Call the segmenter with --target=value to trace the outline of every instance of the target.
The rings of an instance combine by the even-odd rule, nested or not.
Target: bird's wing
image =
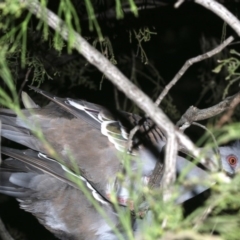
[[[58,104],[52,103],[44,108],[25,109],[21,111],[25,118],[16,115],[12,110],[0,109],[0,119],[2,122],[2,128],[1,135],[11,140],[24,145],[32,149],[43,153],[51,157],[55,157],[51,149],[54,149],[63,161],[67,167],[74,170],[79,169],[83,176],[100,192],[102,196],[106,197],[106,189],[111,178],[113,183],[117,174],[117,173],[122,170],[122,165],[116,153],[117,151],[114,146],[114,145],[106,141],[106,137],[100,133],[101,124],[96,121],[84,111],[75,110],[74,107],[69,106],[66,104],[63,108],[60,103],[64,101],[58,98]],[[35,136],[35,127],[38,127],[41,131],[42,135],[52,148],[51,148]],[[78,118],[73,113],[74,111]],[[94,127],[91,123],[92,123],[96,126]]]
[[[128,138],[128,134],[132,127],[142,121],[138,115],[128,113],[118,112],[114,114],[103,107],[99,105],[87,102],[82,100],[64,99],[56,97],[44,91],[34,88],[37,91],[52,101],[47,107],[40,109],[38,108],[22,110],[28,121],[28,124],[8,110],[0,110],[0,117],[3,121],[3,126],[2,135],[12,140],[23,144],[33,149],[54,157],[46,146],[32,134],[33,125],[39,125],[45,138],[52,146],[63,160],[66,166],[73,169],[72,159],[75,160],[77,167],[81,173],[104,198],[109,199],[109,195],[111,191],[117,192],[121,204],[126,205],[129,195],[126,186],[130,185],[131,179],[125,174],[125,180],[126,184],[116,184],[116,177],[119,172],[126,172],[125,165],[122,161],[125,157],[118,154],[117,150],[125,151]],[[155,126],[151,120],[147,119],[140,125],[140,129],[133,139],[134,147],[132,154],[128,154],[130,161],[130,171],[142,173],[142,180],[145,184],[159,158],[163,145],[165,144],[164,137],[159,129]],[[110,141],[105,141],[107,136]]]
[[[165,137],[159,128],[149,119],[143,118],[136,114],[120,111],[110,111],[104,107],[100,105],[92,103],[82,100],[78,100],[69,98],[63,99],[64,98],[59,98],[47,92],[42,90],[35,87],[29,86],[34,90],[50,100],[56,104],[60,108],[71,114],[77,118],[85,121],[93,127],[100,129],[102,134],[108,137],[109,141],[115,145],[116,149],[122,151],[126,151],[127,143],[130,131],[137,125],[139,125],[139,130],[137,134],[135,134],[134,139],[136,146],[140,145],[139,140],[139,136],[141,133],[141,138],[145,137],[150,139],[152,143],[159,145],[161,147],[164,145],[166,140]]]
[[[19,170],[19,169],[36,173],[37,174],[41,173],[42,174],[46,174],[59,180],[77,189],[80,187],[86,188],[92,195],[95,199],[103,204],[110,204],[102,198],[92,186],[84,177],[79,174],[75,173],[69,169],[62,163],[53,159],[42,153],[34,151],[30,149],[24,150],[19,150],[11,148],[2,147],[1,152],[5,155],[12,158],[20,161],[22,163],[16,164],[19,163],[15,161],[10,162],[4,161],[4,168],[7,165],[15,170]],[[22,186],[25,187],[27,186]]]
[[[65,167],[54,160],[40,154],[31,150],[23,150],[23,151],[7,148],[3,148],[2,152],[6,155],[14,157],[4,160],[0,170],[0,193],[15,197],[19,200],[21,208],[35,215],[42,224],[54,233],[57,237],[67,239],[94,239],[98,240],[113,239],[118,239],[116,234],[112,229],[120,226],[118,217],[111,204],[105,201],[90,185],[84,178],[68,171]],[[63,177],[67,174],[72,174],[76,178],[84,183],[85,191],[74,181],[71,182],[68,177]],[[101,207],[102,213],[98,212],[91,201],[86,196],[86,192],[94,197],[91,200]],[[124,237],[124,233],[117,232]]]
[[[166,141],[165,137],[159,128],[149,119],[144,119],[135,114],[124,112],[109,112],[105,107],[82,100],[77,100],[68,98],[59,103],[65,105],[65,109],[81,119],[81,113],[84,112],[97,122],[101,124],[101,133],[109,138],[108,139],[120,151],[126,151],[129,134],[130,131],[134,126],[139,125],[139,131],[133,139],[135,147],[131,153],[141,158],[140,164],[133,160],[131,168],[132,172],[138,172],[142,171],[142,176],[139,180],[143,185],[148,183],[151,174],[155,166],[156,162],[161,160],[159,156]],[[185,172],[183,180],[185,180],[187,186],[182,186],[176,202],[181,203],[201,193],[209,188],[209,184],[206,184],[208,178],[208,173],[186,159],[178,156],[177,163],[177,174],[180,175],[184,170]],[[117,190],[117,194],[118,202],[123,205],[129,204],[129,191],[127,186],[131,185],[131,180],[125,175],[125,181],[121,184]],[[44,92],[42,93],[51,100],[53,99],[48,93]],[[57,98],[54,103],[58,104]],[[204,178],[206,182],[202,182]],[[139,187],[135,186],[135,190]]]

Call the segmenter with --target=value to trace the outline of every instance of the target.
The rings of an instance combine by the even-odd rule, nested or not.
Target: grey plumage
[[[79,189],[70,185],[66,182],[59,179],[48,174],[36,167],[31,166],[10,157],[9,159],[5,160],[3,165],[0,169],[0,182],[1,180],[0,192],[15,197],[19,200],[21,208],[31,213],[37,217],[40,223],[55,234],[58,238],[71,240],[80,239],[107,240],[118,239],[116,235],[109,224],[99,212],[95,209],[91,203]],[[117,216],[111,204],[104,204],[99,202],[100,207],[102,208],[107,218],[115,227],[119,224]],[[3,149],[3,153],[15,154],[22,158],[33,158],[37,158],[38,154],[31,151],[24,151],[9,149]],[[59,171],[61,167],[56,165],[58,164],[56,161],[55,169],[55,173]],[[41,163],[46,163],[44,159],[38,158]],[[120,235],[124,237],[124,233]]]
[[[44,108],[40,108],[24,94],[23,103],[29,108],[22,111],[26,119],[22,119],[13,112],[5,109],[0,109],[0,118],[2,122],[2,136],[34,150],[20,151],[3,148],[3,153],[13,158],[6,161],[1,170],[5,179],[1,183],[0,192],[17,197],[20,201],[23,208],[33,213],[39,220],[44,225],[62,239],[115,239],[116,235],[111,230],[109,226],[99,213],[95,210],[81,191],[77,188],[75,183],[66,176],[66,169],[72,171],[76,170],[69,156],[70,152],[80,173],[79,177],[87,185],[92,187],[87,189],[95,200],[99,202],[115,226],[119,226],[119,221],[116,213],[110,203],[110,192],[115,192],[120,205],[128,205],[130,199],[127,187],[132,181],[126,173],[125,166],[121,158],[125,153],[119,155],[119,151],[125,152],[129,130],[141,120],[139,116],[130,113],[118,112],[114,114],[101,106],[81,100],[63,99],[54,96],[41,90],[34,89],[51,100],[50,104]],[[151,120],[147,119],[141,127],[133,142],[133,149],[130,155],[130,168],[132,172],[140,172],[142,180],[146,184],[165,144],[165,139],[160,129],[157,128]],[[177,163],[177,172],[181,173],[184,169],[188,169],[185,178],[191,180],[196,177],[198,179],[206,179],[209,175],[204,171],[182,157],[178,156]],[[177,202],[181,203],[207,189],[207,186],[197,184],[186,188],[182,187]],[[236,165],[229,163],[229,148],[223,146],[220,150],[224,170],[232,175],[238,167],[238,162]],[[54,156],[47,145],[42,142],[34,135],[35,127],[40,127],[45,138],[57,152],[64,164],[60,164],[50,157]],[[119,181],[117,176],[120,171],[125,175],[124,182]],[[239,153],[235,151],[238,145],[234,145],[230,152],[238,157]],[[133,182],[134,190],[138,190],[139,182]],[[10,171],[5,166],[11,162]],[[16,169],[17,160],[21,162]],[[49,205],[52,212],[48,212]],[[45,185],[47,179],[50,183]],[[76,222],[70,219],[78,219]],[[70,198],[71,204],[67,203]],[[54,225],[53,222],[59,223]],[[51,189],[55,189],[54,193]],[[98,226],[97,230],[94,226]]]

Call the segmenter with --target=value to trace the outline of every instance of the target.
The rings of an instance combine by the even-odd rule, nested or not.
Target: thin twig
[[[212,172],[216,172],[218,170],[216,165],[214,161],[210,161],[211,157],[213,157],[210,155],[209,157],[207,152],[207,156],[203,157],[201,149],[193,147],[192,149],[192,146],[191,141],[187,139],[182,139],[182,135],[183,137],[184,135],[178,133],[180,132],[176,132],[178,139],[180,143],[179,150],[180,148],[180,147],[186,150],[186,152],[190,153],[194,159],[195,158],[199,160],[197,161],[200,163],[210,171]],[[184,141],[184,145],[182,144]],[[208,158],[210,157],[210,159]]]
[[[190,106],[177,123],[177,126],[181,126],[181,129],[184,130],[188,127],[194,122],[204,120],[210,118],[219,114],[225,111],[225,110],[232,109],[239,103],[240,99],[240,92],[238,92],[238,93],[225,99],[217,104],[211,107],[204,109],[199,109],[193,106]]]
[[[174,4],[174,8],[179,8],[180,6],[185,0],[179,0]]]
[[[217,153],[220,157],[220,152],[219,151],[217,142],[215,136],[213,134],[208,128],[201,124],[194,122],[193,121],[193,125],[197,126],[202,128],[210,134],[213,141],[217,149]]]
[[[29,68],[25,76],[23,83],[22,83],[19,91],[18,94],[19,100],[21,97],[21,95],[22,91],[28,80],[28,78],[31,72],[32,68]]]
[[[214,143],[215,147],[216,148],[212,148],[214,149],[216,154],[217,154],[217,159],[218,165],[216,166],[218,170],[220,170],[222,166],[221,163],[220,153],[216,139],[212,132],[206,127],[201,124],[195,122],[191,123],[194,125],[202,128],[209,133]]]
[[[176,161],[178,149],[178,145],[177,138],[175,131],[175,129],[170,129],[168,140],[166,146],[166,152],[168,153],[169,159],[165,157],[164,165],[164,169],[163,180],[161,186],[164,191],[163,192],[163,200],[166,201],[172,196],[173,189],[172,188],[172,183],[175,182],[176,176]],[[159,160],[154,168],[157,168],[157,171],[161,171],[162,166]],[[161,173],[157,177],[159,178],[157,182],[160,182]]]
[[[232,96],[228,97],[219,103],[209,108],[203,109],[201,110],[193,106],[189,107],[189,109],[182,115],[181,119],[177,122],[176,126],[181,126],[179,130],[183,131],[190,126],[194,122],[210,118],[219,114],[226,110],[230,109],[228,110],[234,109],[239,102],[237,101],[240,101],[240,92]],[[215,171],[219,169],[219,164],[215,164],[215,161],[208,158],[213,156],[206,156],[206,158],[200,158],[199,162],[204,166],[211,171]],[[185,148],[181,145],[180,144],[179,151],[180,151],[190,155],[194,157],[191,152],[187,149],[183,149]],[[231,112],[226,115],[226,116],[230,116]]]
[[[220,119],[216,126],[220,128],[221,126],[230,120],[234,112],[234,110],[238,105],[240,102],[240,94],[238,94],[232,101],[230,105],[231,105],[228,109],[228,110]]]
[[[238,35],[239,37],[240,35],[240,21],[228,10],[221,4],[214,0],[195,0],[196,3],[199,4],[208,9],[217,15],[225,21]]]
[[[211,57],[216,54],[220,52],[230,43],[235,39],[231,36],[228,38],[218,46],[212,50],[203,54],[190,59],[185,62],[185,63],[179,71],[170,82],[166,85],[164,89],[156,101],[156,105],[160,105],[160,104],[163,99],[168,93],[169,91],[177,82],[183,75],[189,67],[193,64],[201,61]]]
[[[101,53],[94,48],[83,38],[77,33],[71,30],[71,35],[74,39],[73,44],[76,50],[84,56],[89,62],[95,66],[114,84],[122,91],[144,111],[147,115],[151,117],[156,124],[162,129],[165,134],[167,138],[166,148],[170,151],[166,151],[165,158],[168,161],[165,161],[166,169],[173,168],[173,175],[175,176],[176,169],[172,166],[176,166],[176,151],[169,144],[176,140],[175,136],[177,131],[177,138],[179,138],[182,143],[189,151],[193,151],[193,155],[197,154],[197,156],[200,156],[200,152],[188,138],[176,129],[172,122],[168,118],[163,112],[163,111],[156,106],[149,97],[140,90],[132,83],[119,71],[117,67],[111,64],[109,60],[104,57]],[[29,11],[40,18],[59,33],[65,40],[69,40],[69,32],[68,27],[64,23],[57,15],[52,12],[41,6],[39,2],[35,0],[19,0],[19,2],[25,5]],[[166,180],[169,184],[171,181]]]

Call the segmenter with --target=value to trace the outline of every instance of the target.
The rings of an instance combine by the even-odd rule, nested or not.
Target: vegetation
[[[159,54],[155,36],[164,35],[166,51],[174,51],[170,43],[175,38],[161,32],[161,26],[156,29],[153,23],[146,23],[144,18],[139,17],[138,2],[133,0],[124,1],[116,0],[113,5],[107,1],[87,0],[83,1],[71,0],[60,0],[53,4],[51,1],[41,0],[41,5],[55,12],[64,22],[68,28],[69,36],[67,41],[63,40],[58,30],[49,28],[47,21],[35,16],[27,10],[20,0],[6,0],[0,3],[0,75],[1,79],[0,96],[0,106],[12,109],[21,116],[21,103],[20,94],[23,89],[29,92],[40,105],[44,105],[41,98],[28,89],[27,85],[32,85],[49,90],[59,96],[81,98],[77,91],[87,91],[106,98],[99,101],[103,104],[109,101],[114,103],[111,107],[142,114],[141,110],[118,90],[109,83],[104,74],[100,72],[77,53],[74,44],[74,31],[80,34],[107,58],[127,75],[131,81],[155,100],[163,90],[165,86],[184,62],[178,63],[174,66],[171,74],[165,72],[165,78],[161,73],[152,59],[155,51]],[[179,186],[188,183],[182,182],[180,177],[175,184],[176,192],[168,202],[162,201],[162,195],[159,189],[149,190],[146,186],[139,189],[140,194],[130,190],[133,200],[138,203],[140,195],[144,197],[152,212],[152,224],[144,224],[137,238],[146,240],[155,239],[227,239],[232,240],[239,239],[240,179],[239,173],[234,179],[230,179],[222,173],[213,173],[212,178],[215,183],[211,188],[211,194],[207,197],[201,195],[201,204],[195,204],[194,199],[185,205],[192,210],[187,210],[183,206],[175,204]],[[218,55],[204,62],[201,66],[192,67],[196,70],[192,76],[186,75],[189,79],[185,85],[177,84],[161,104],[161,108],[175,122],[180,119],[181,114],[191,105],[195,105],[205,108],[213,105],[238,91],[240,61],[238,48],[233,45]],[[220,128],[216,126],[221,116],[215,117],[204,123],[213,134],[219,144],[223,144],[240,138],[239,112],[237,106],[225,125]],[[116,198],[113,193],[112,200],[121,220],[122,226],[126,231],[129,240],[134,239],[131,229],[131,211],[118,206]],[[212,146],[212,137],[198,129],[194,134],[195,128],[189,133],[195,141],[201,142],[201,146]],[[205,52],[218,45],[213,39],[204,37],[200,43]],[[106,217],[102,209],[87,192],[79,180],[79,186],[93,204],[94,207]],[[199,96],[191,101],[180,99],[187,95],[191,96],[190,84],[193,89],[198,88]],[[128,159],[126,155],[126,169],[133,180],[139,179],[139,175],[133,175],[128,168]],[[45,141],[40,129],[36,129],[36,134],[41,140]],[[136,213],[141,209],[141,205],[136,204]],[[179,36],[178,43],[181,49],[182,40]],[[24,239],[20,233],[15,239]],[[113,227],[114,231],[122,238],[119,232]],[[115,11],[114,17],[110,14],[111,10]],[[155,14],[161,7],[155,8]],[[194,205],[194,210],[187,205]],[[60,160],[55,152],[56,159]],[[177,104],[179,98],[181,103]],[[170,32],[176,34],[176,31]]]

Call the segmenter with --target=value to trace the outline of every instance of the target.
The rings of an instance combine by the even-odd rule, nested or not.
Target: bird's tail
[[[0,168],[0,193],[17,198],[25,198],[29,196],[29,184],[31,181],[31,179],[37,175],[37,173],[31,172],[27,169],[25,164],[17,160],[12,158],[7,158],[9,159],[4,160]]]
[[[24,92],[22,94],[22,100],[24,105],[26,109],[23,109],[21,112],[23,116],[18,116],[13,110],[7,109],[0,109],[0,120],[2,124],[1,129],[1,136],[5,138],[30,148],[34,149],[38,151],[40,150],[40,143],[32,133],[29,126],[33,125],[26,122],[29,120],[27,118],[31,115],[31,111],[27,109],[31,108],[33,109],[38,107],[30,97]]]

